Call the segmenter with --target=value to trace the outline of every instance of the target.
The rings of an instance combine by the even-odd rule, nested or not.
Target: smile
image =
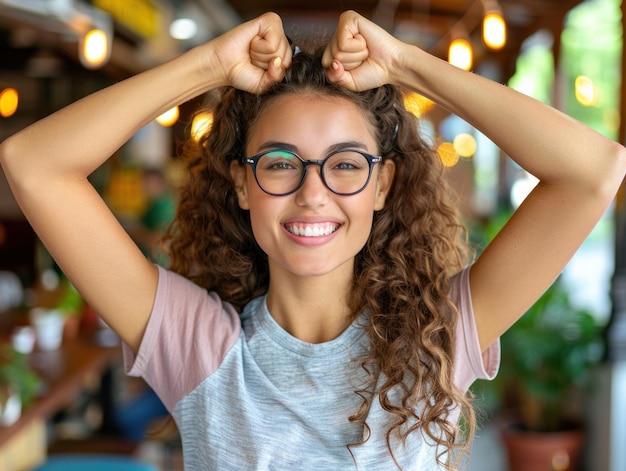
[[[337,230],[340,225],[336,223],[327,223],[305,224],[297,224],[285,224],[286,230],[292,234],[305,237],[313,237],[328,236]]]

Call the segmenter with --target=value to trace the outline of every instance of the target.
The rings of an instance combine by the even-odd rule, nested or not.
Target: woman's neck
[[[335,269],[332,273],[324,275],[308,277],[299,277],[280,269],[272,269],[267,299],[268,308],[272,316],[280,326],[293,336],[303,341],[311,343],[321,343],[335,339],[351,324],[352,316],[348,304],[348,295],[352,286],[353,271],[352,266]]]

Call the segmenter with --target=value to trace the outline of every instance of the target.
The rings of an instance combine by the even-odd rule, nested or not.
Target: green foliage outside
[[[515,74],[509,82],[510,86],[539,100],[554,105],[569,115],[611,138],[616,140],[619,127],[619,108],[621,77],[622,32],[620,0],[587,0],[574,9],[568,14],[561,38],[561,51],[559,72],[561,77],[558,87],[554,87],[555,75],[553,51],[549,40],[537,35],[527,46],[518,59]],[[594,102],[585,106],[577,100],[575,87],[576,79],[581,76],[589,78],[594,85],[596,98]],[[559,96],[554,96],[554,88],[558,89]]]
[[[562,36],[562,68],[564,75],[564,89],[565,95],[564,112],[613,139],[618,138],[619,120],[619,109],[621,78],[621,59],[623,39],[621,20],[621,0],[588,0],[570,12]],[[582,75],[590,78],[597,89],[597,102],[590,106],[584,106],[576,100],[574,86],[576,78]]]

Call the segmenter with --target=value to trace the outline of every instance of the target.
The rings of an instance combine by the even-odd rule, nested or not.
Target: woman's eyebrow
[[[368,150],[368,146],[364,143],[359,141],[345,141],[347,142],[342,142],[334,144],[330,146],[325,150],[327,154],[331,152],[346,149],[360,149],[366,151]]]
[[[346,141],[333,144],[327,148],[325,153],[326,155],[332,152],[347,149],[360,149],[366,151],[368,150],[368,146],[364,142],[354,141]],[[295,153],[299,153],[298,147],[293,144],[279,141],[267,141],[259,146],[256,150],[258,152],[271,149],[281,149],[290,151]]]
[[[279,149],[291,151],[297,153],[298,148],[295,145],[283,142],[277,141],[267,141],[259,146],[256,150],[257,152],[261,152],[265,150],[275,149]]]

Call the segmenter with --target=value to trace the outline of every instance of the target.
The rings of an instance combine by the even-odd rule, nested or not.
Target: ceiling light
[[[489,48],[495,50],[500,50],[505,46],[507,38],[507,27],[500,6],[496,0],[483,0],[484,12],[485,12],[482,24],[482,38],[485,45]]]
[[[86,68],[95,69],[104,65],[109,59],[111,50],[109,37],[105,31],[98,29],[93,29],[89,31],[81,38],[79,52],[81,62]]]
[[[7,118],[11,116],[17,111],[19,100],[19,95],[16,89],[9,87],[0,91],[0,117]]]
[[[197,34],[198,30],[197,23],[193,20],[188,18],[179,18],[172,22],[169,29],[170,35],[174,38],[180,40],[187,40],[192,38]]]
[[[156,117],[156,121],[161,125],[165,127],[169,127],[174,125],[178,120],[180,113],[178,106],[176,106]]]
[[[471,70],[473,65],[473,52],[472,47],[468,40],[463,37],[458,37],[452,41],[449,47],[448,62],[453,65],[464,70]]]

